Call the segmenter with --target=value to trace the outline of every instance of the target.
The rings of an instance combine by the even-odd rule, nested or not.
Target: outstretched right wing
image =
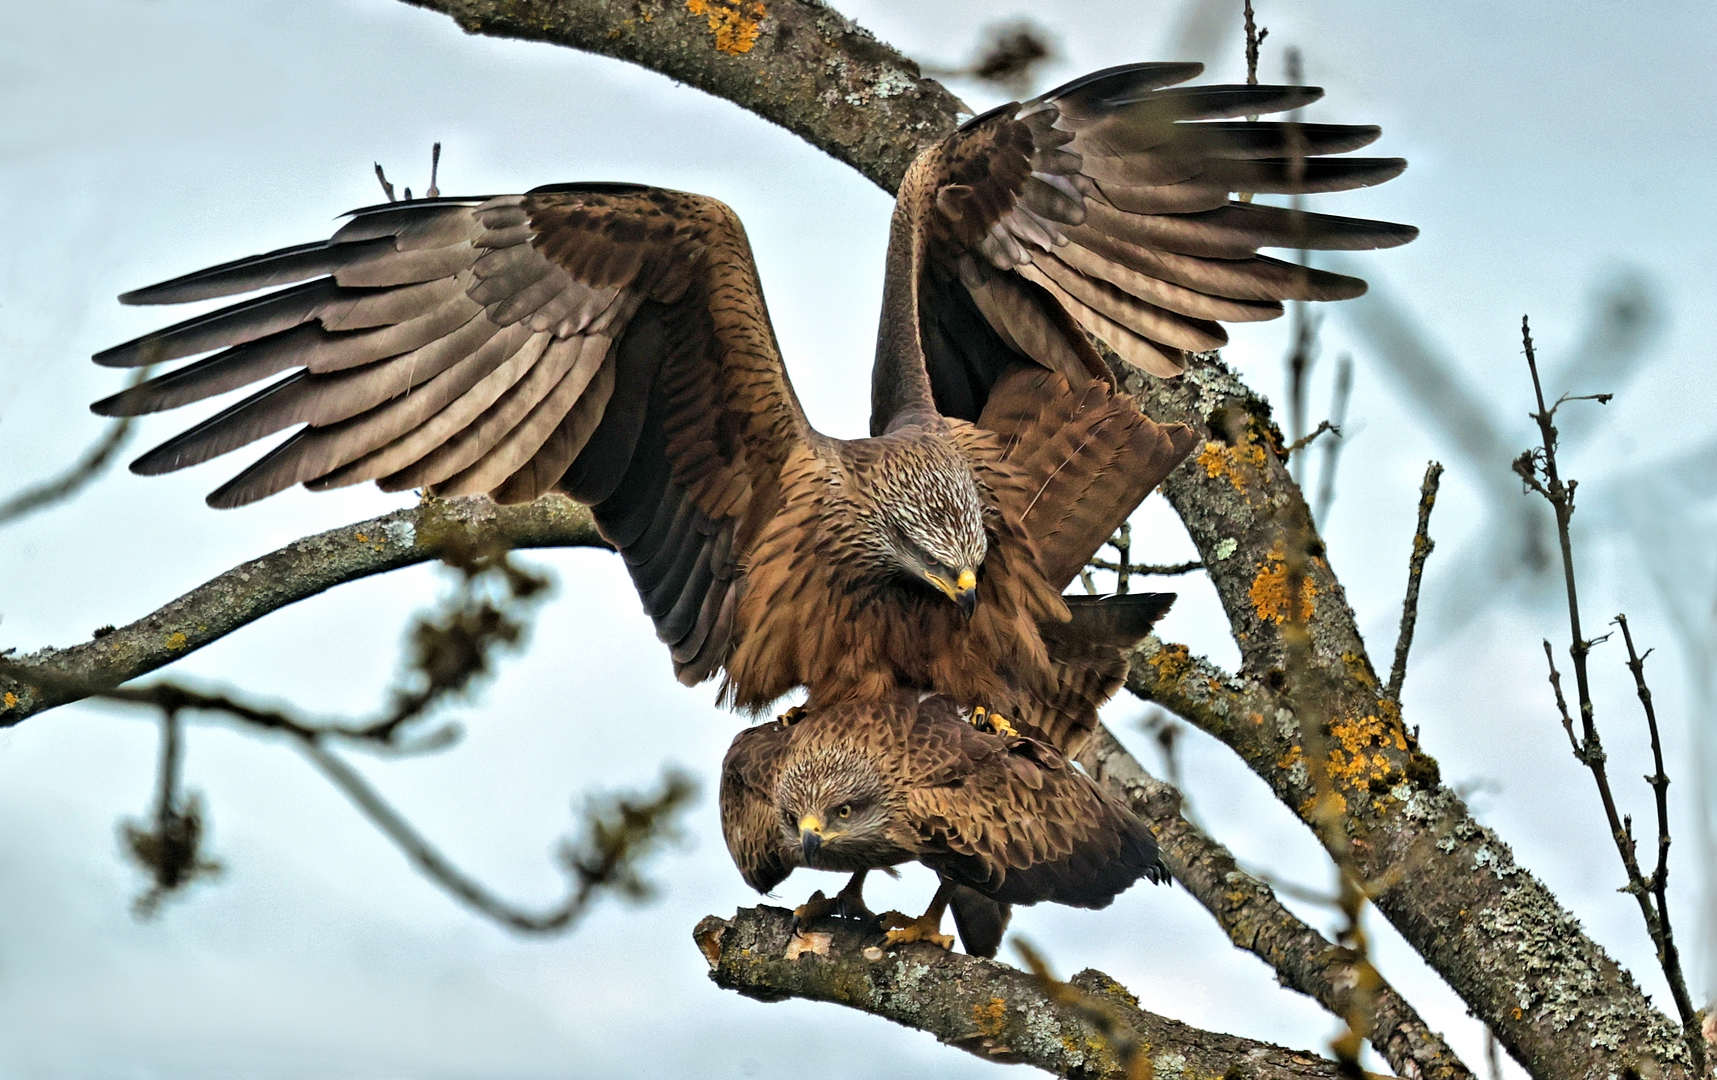
[[[945,415],[978,422],[993,386],[1011,364],[1025,359],[1077,382],[1082,374],[1105,375],[1084,334],[1102,339],[1125,361],[1156,376],[1171,377],[1184,369],[1184,353],[1218,348],[1228,340],[1222,323],[1266,320],[1282,315],[1285,300],[1324,301],[1360,295],[1364,281],[1260,256],[1260,249],[1360,250],[1401,245],[1418,234],[1411,226],[1319,214],[1230,199],[1240,192],[1283,194],[1342,191],[1382,183],[1405,169],[1402,159],[1343,157],[1379,136],[1374,126],[1287,123],[1238,119],[1302,107],[1322,96],[1318,88],[1287,86],[1175,86],[1202,70],[1198,64],[1131,64],[1092,73],[1023,103],[1012,103],[975,118],[916,158],[902,183],[891,239],[883,324],[873,388],[872,431],[882,432],[903,412],[932,408]]]
[[[585,184],[542,188],[524,195],[402,202],[358,211],[331,239],[226,264],[124,295],[127,304],[180,303],[290,285],[96,354],[101,365],[131,367],[223,350],[95,404],[98,414],[128,416],[174,408],[290,372],[249,397],[140,457],[132,471],[154,475],[193,465],[297,425],[302,428],[208,497],[214,507],[236,507],[302,482],[316,491],[372,479],[387,491],[422,487],[442,495],[488,493],[501,502],[523,502],[556,488],[593,507],[598,524],[621,552],[683,682],[713,675],[732,645],[742,556],[776,503],[780,466],[812,435],[781,364],[744,231],[730,209],[711,198],[632,185]]]

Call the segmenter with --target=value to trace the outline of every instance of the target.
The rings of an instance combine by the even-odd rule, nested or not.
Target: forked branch
[[[1528,489],[1547,499],[1554,511],[1563,566],[1581,732],[1576,736],[1549,641],[1544,643],[1555,700],[1575,757],[1591,771],[1627,880],[1624,890],[1634,896],[1679,1012],[1686,1051],[1697,1076],[1706,1076],[1707,1049],[1699,1016],[1688,991],[1674,939],[1666,899],[1670,839],[1667,806],[1668,779],[1664,770],[1655,712],[1643,672],[1644,658],[1637,654],[1624,616],[1617,617],[1629,655],[1628,665],[1645,712],[1655,764],[1655,775],[1646,778],[1654,792],[1658,818],[1658,864],[1649,881],[1641,872],[1630,818],[1620,814],[1607,774],[1607,758],[1600,741],[1589,683],[1587,660],[1592,646],[1605,639],[1588,640],[1583,637],[1570,526],[1578,481],[1562,479],[1557,460],[1558,433],[1554,423],[1556,412],[1566,402],[1580,400],[1608,401],[1611,395],[1565,396],[1547,407],[1528,321],[1523,317],[1521,337],[1538,409],[1532,416],[1540,429],[1540,446],[1519,456],[1513,465]]]

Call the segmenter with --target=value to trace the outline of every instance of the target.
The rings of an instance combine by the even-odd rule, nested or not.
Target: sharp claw
[[[803,718],[806,714],[807,710],[801,706],[793,706],[776,718],[785,727],[789,727]]]
[[[980,730],[1011,738],[1019,738],[1019,732],[1007,718],[978,705],[971,711],[970,722]]]

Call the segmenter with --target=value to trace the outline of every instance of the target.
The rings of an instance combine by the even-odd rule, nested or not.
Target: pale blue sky
[[[185,776],[210,805],[213,850],[228,872],[140,925],[126,913],[139,879],[116,853],[115,822],[149,807],[155,727],[105,707],[68,707],[0,735],[0,1077],[844,1077],[1001,1075],[994,1067],[879,1020],[824,1005],[756,1003],[712,987],[688,935],[699,916],[757,902],[730,866],[715,823],[714,775],[738,721],[713,709],[710,688],[681,689],[612,557],[575,552],[530,556],[560,578],[529,657],[506,664],[454,750],[414,762],[362,761],[368,775],[457,860],[512,897],[549,901],[560,887],[550,852],[582,790],[648,782],[669,759],[704,778],[688,846],[656,862],[663,899],[640,910],[605,904],[567,938],[522,942],[478,920],[428,886],[285,746],[203,726],[191,730]],[[378,200],[370,163],[421,189],[431,141],[444,142],[443,190],[490,193],[573,179],[630,179],[710,193],[735,206],[748,226],[792,376],[815,423],[836,435],[862,432],[889,200],[849,170],[732,106],[621,63],[544,46],[466,37],[447,19],[390,1],[69,0],[0,8],[0,493],[57,471],[102,430],[86,406],[118,385],[88,354],[161,323],[160,310],[120,308],[117,292],[215,262],[325,235],[337,213]],[[1265,79],[1282,76],[1282,47],[1301,46],[1308,80],[1330,90],[1312,118],[1385,125],[1377,152],[1411,159],[1402,179],[1318,206],[1419,224],[1416,244],[1365,258],[1366,272],[1426,326],[1513,449],[1530,440],[1517,323],[1530,311],[1544,357],[1557,362],[1581,336],[1593,284],[1627,266],[1645,275],[1668,322],[1647,361],[1566,462],[1589,486],[1581,517],[1589,622],[1628,609],[1642,642],[1662,646],[1654,678],[1677,782],[1679,916],[1691,943],[1696,903],[1695,757],[1682,652],[1619,507],[1654,461],[1712,439],[1717,148],[1709,51],[1717,20],[1708,4],[1262,3]],[[1541,595],[1515,592],[1463,608],[1410,674],[1406,705],[1450,780],[1500,780],[1475,806],[1653,993],[1661,984],[1589,789],[1554,725],[1537,640],[1565,634]],[[110,474],[76,502],[0,532],[0,649],[82,641],[96,625],[129,621],[231,565],[309,532],[376,515],[406,500],[359,488],[319,497],[295,490],[243,511],[214,513],[201,497],[239,467],[225,460],[163,480]],[[1392,648],[1417,484],[1428,457],[1449,463],[1426,603],[1456,592],[1487,526],[1486,483],[1385,376],[1374,349],[1332,310],[1312,401],[1321,416],[1334,355],[1351,348],[1359,363],[1351,442],[1327,539],[1379,663]],[[1176,1018],[1305,1047],[1323,1045],[1333,1024],[1228,943],[1183,890],[1138,886],[1103,913],[1033,908],[1015,921],[1066,972],[1097,965]],[[439,587],[427,568],[348,586],[275,616],[187,660],[182,670],[318,709],[363,712],[392,675],[403,621]],[[1205,821],[1248,862],[1305,884],[1328,877],[1311,839],[1224,748],[1196,736],[1187,746],[1188,789]],[[1058,32],[1063,59],[1044,82],[1130,59],[1177,59],[1178,5],[1062,1],[1036,15]],[[920,60],[963,59],[986,21],[1026,8],[868,1],[842,9]],[[1614,649],[1595,657],[1600,713],[1622,798],[1645,816],[1645,745]],[[1670,589],[1708,619],[1717,576],[1709,469],[1703,502],[1645,515],[1688,549]],[[1386,971],[1477,1065],[1481,1032],[1450,992],[1385,930],[1378,948]],[[1229,664],[1234,654],[1212,592],[1190,581],[1163,631]],[[1227,355],[1266,394],[1278,390],[1285,324],[1238,329]],[[1172,560],[1191,548],[1158,499],[1139,518],[1142,556]],[[1237,0],[1229,22],[1212,78],[1241,76]],[[923,903],[929,877],[913,872],[875,897],[903,908]],[[145,421],[137,450],[181,429],[177,415]],[[1123,699],[1107,715],[1125,735],[1143,709]],[[787,903],[826,883],[799,876],[782,889]]]

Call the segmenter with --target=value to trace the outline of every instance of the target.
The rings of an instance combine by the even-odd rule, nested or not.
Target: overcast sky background
[[[225,878],[173,901],[150,923],[127,914],[141,877],[118,856],[115,822],[149,811],[158,728],[113,707],[67,707],[0,733],[0,1077],[768,1077],[999,1076],[1001,1069],[874,1018],[822,1004],[759,1004],[712,987],[689,932],[699,916],[755,903],[722,848],[713,797],[720,757],[740,722],[714,709],[712,688],[682,689],[612,555],[531,552],[560,582],[528,656],[506,663],[453,750],[408,762],[360,760],[366,774],[455,860],[519,903],[552,903],[562,884],[550,854],[586,790],[649,785],[669,760],[702,778],[686,846],[655,861],[661,900],[640,909],[605,902],[569,937],[522,941],[474,917],[430,886],[286,745],[203,724],[190,729],[185,777],[204,799]],[[432,141],[442,141],[447,194],[507,192],[567,179],[634,180],[704,192],[732,204],[748,227],[793,380],[815,424],[836,436],[862,434],[890,200],[854,172],[733,106],[622,63],[545,46],[463,36],[448,19],[387,0],[68,0],[0,6],[0,494],[58,472],[103,430],[86,406],[121,382],[86,357],[174,316],[115,304],[117,292],[217,262],[326,235],[339,212],[378,201],[371,162],[421,191]],[[1717,987],[1699,863],[1698,773],[1716,774],[1717,741],[1691,687],[1708,688],[1711,608],[1717,588],[1711,463],[1665,467],[1712,444],[1717,147],[1710,53],[1717,13],[1710,5],[1262,3],[1265,80],[1282,78],[1285,46],[1304,49],[1306,78],[1330,91],[1308,119],[1384,124],[1376,153],[1410,158],[1406,175],[1377,190],[1323,198],[1315,207],[1419,224],[1421,240],[1362,260],[1366,275],[1414,316],[1515,452],[1532,442],[1517,324],[1526,311],[1552,370],[1577,346],[1601,283],[1636,273],[1664,324],[1639,370],[1614,401],[1571,442],[1565,468],[1583,480],[1580,558],[1588,626],[1626,609],[1651,665],[1675,786],[1675,909],[1702,997]],[[1668,1000],[1590,789],[1555,723],[1538,638],[1566,642],[1566,625],[1546,588],[1462,587],[1490,572],[1472,563],[1497,527],[1488,463],[1465,459],[1339,308],[1329,312],[1312,413],[1323,415],[1335,355],[1354,352],[1358,379],[1328,548],[1380,666],[1392,650],[1418,483],[1427,458],[1447,462],[1426,605],[1448,599],[1407,680],[1406,711],[1451,783],[1478,783],[1473,807],[1661,1002]],[[239,512],[208,511],[201,498],[254,456],[245,454],[159,480],[113,471],[78,500],[0,532],[0,649],[74,644],[101,624],[129,622],[230,566],[298,538],[408,503],[365,487],[317,496],[296,489]],[[1321,1049],[1335,1025],[1227,940],[1184,890],[1140,885],[1103,912],[1025,909],[1013,924],[1065,972],[1100,966],[1158,1010],[1194,1024]],[[328,712],[366,712],[394,674],[402,626],[442,585],[438,571],[425,567],[353,584],[283,612],[187,659],[176,671]],[[1237,0],[1189,38],[1179,4],[1068,2],[1038,8],[864,0],[842,10],[921,62],[964,61],[989,20],[1028,12],[1057,32],[1062,58],[1040,85],[1129,59],[1177,59],[1207,41],[1216,80],[1243,77]],[[1247,863],[1303,885],[1327,885],[1327,862],[1304,830],[1221,745],[1193,735],[1184,759],[1193,807]],[[1648,821],[1646,744],[1618,647],[1593,654],[1599,715],[1621,799]],[[1477,1067],[1482,1029],[1378,918],[1379,965]],[[1229,665],[1236,655],[1210,587],[1190,578],[1161,632]],[[1226,355],[1260,391],[1277,396],[1286,322],[1237,329]],[[1141,512],[1134,558],[1171,562],[1192,552],[1180,527],[1156,497]],[[874,904],[920,908],[933,884],[920,869],[872,891]],[[1157,761],[1126,698],[1106,714],[1148,765]],[[139,451],[189,423],[177,414],[144,422]],[[781,888],[787,905],[835,881],[801,873]],[[996,95],[956,84],[981,109]]]

